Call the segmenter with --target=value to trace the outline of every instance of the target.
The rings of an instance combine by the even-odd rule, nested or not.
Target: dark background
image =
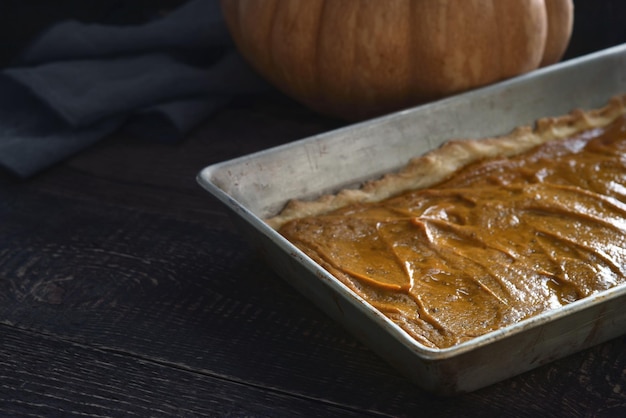
[[[43,30],[58,21],[68,19],[73,19],[85,22],[108,24],[136,24],[150,20],[185,2],[184,0],[61,0],[0,0],[0,66],[9,66],[24,47]]]

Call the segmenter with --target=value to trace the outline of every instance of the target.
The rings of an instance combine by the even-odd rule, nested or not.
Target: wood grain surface
[[[203,166],[339,127],[342,123],[315,115],[279,95],[266,95],[233,105],[212,117],[188,139],[176,144],[151,144],[120,133],[29,181],[19,181],[4,173],[0,177],[0,416],[530,416],[618,416],[626,414],[626,337],[619,338],[484,389],[458,397],[440,398],[421,391],[280,279],[254,253],[232,225],[226,210],[197,185],[194,177]]]

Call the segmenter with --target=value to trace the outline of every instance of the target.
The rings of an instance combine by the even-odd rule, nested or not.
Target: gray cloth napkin
[[[25,50],[16,64],[0,72],[0,165],[21,177],[29,177],[91,145],[123,126],[132,128],[134,134],[153,140],[178,141],[215,110],[237,96],[265,91],[270,87],[249,68],[233,47],[221,15],[218,0],[192,0],[162,18],[136,26],[110,26],[69,21],[61,22],[47,30]]]

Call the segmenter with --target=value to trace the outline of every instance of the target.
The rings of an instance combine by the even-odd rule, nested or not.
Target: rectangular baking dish
[[[263,219],[275,214],[292,198],[307,199],[348,187],[356,187],[363,181],[400,168],[412,157],[425,153],[450,139],[487,137],[507,133],[516,126],[533,123],[538,118],[565,114],[576,108],[599,108],[612,96],[626,92],[626,44],[571,60],[484,88],[353,125],[250,155],[206,167],[198,175],[199,184],[226,205],[243,234],[277,273],[381,356],[426,390],[448,395],[475,390],[617,336],[626,331],[626,286],[620,286],[450,348],[433,349],[422,346],[264,223]]]

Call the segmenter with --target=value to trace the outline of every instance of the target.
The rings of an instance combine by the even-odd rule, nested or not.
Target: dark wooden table
[[[23,182],[5,174],[0,175],[0,411],[3,416],[373,416],[465,416],[482,415],[553,416],[613,416],[626,413],[626,338],[619,338],[474,393],[443,399],[421,391],[275,275],[253,252],[231,224],[225,209],[196,183],[195,176],[206,165],[342,126],[339,122],[313,114],[277,94],[272,94],[234,104],[214,115],[188,139],[178,144],[155,144],[119,134],[32,179]]]

